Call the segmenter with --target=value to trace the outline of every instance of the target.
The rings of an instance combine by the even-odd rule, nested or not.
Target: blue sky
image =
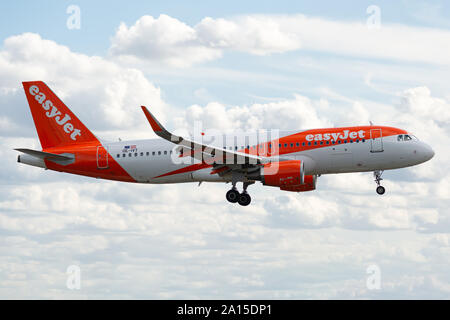
[[[450,138],[450,5],[443,1],[199,1],[113,1],[17,1],[0,3],[0,157],[4,160],[0,174],[0,260],[0,298],[157,298],[365,299],[394,298],[448,298],[450,294],[449,258],[450,254],[450,151],[447,143]],[[372,173],[321,176],[315,192],[294,194],[256,184],[251,186],[252,205],[244,209],[226,203],[224,197],[228,184],[139,185],[111,182],[46,171],[16,163],[15,147],[40,148],[20,81],[44,80],[97,136],[110,140],[154,137],[138,106],[147,105],[169,129],[190,131],[197,120],[205,127],[228,131],[260,128],[289,130],[374,123],[405,128],[432,146],[437,155],[430,161],[417,167],[385,172],[383,182],[388,192],[382,197],[376,196]],[[66,7],[73,4],[81,9],[81,30],[68,30]],[[68,266],[79,265],[82,275],[80,291],[66,288]],[[370,265],[381,269],[381,288],[374,290],[366,285]],[[380,28],[369,28],[367,8],[374,4],[381,12]]]

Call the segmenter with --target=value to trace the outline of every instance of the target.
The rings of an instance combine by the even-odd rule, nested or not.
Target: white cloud
[[[297,15],[246,15],[229,18],[204,18],[196,25],[191,27],[174,18],[164,15],[156,19],[150,16],[142,16],[133,26],[129,27],[122,23],[113,38],[110,51],[113,56],[122,56],[122,61],[134,61],[160,62],[177,67],[186,67],[193,64],[212,60],[221,57],[224,50],[239,51],[257,55],[265,55],[290,51],[300,49],[367,58],[391,59],[402,62],[419,62],[450,65],[450,59],[447,54],[450,50],[450,32],[447,30],[413,27],[395,24],[382,24],[380,29],[371,29],[363,22],[350,22],[334,21],[295,14]]]
[[[166,106],[161,97],[160,89],[156,87],[138,70],[122,67],[101,57],[89,56],[73,52],[68,48],[52,41],[43,39],[38,34],[26,33],[20,35],[7,38],[0,53],[0,86],[2,90],[0,96],[1,103],[10,106],[1,110],[1,121],[10,123],[7,127],[2,127],[2,131],[17,133],[22,130],[33,132],[28,109],[22,87],[21,81],[32,80],[43,80],[75,113],[95,134],[100,130],[114,129],[120,131],[128,132],[128,136],[139,135],[144,136],[143,132],[139,133],[135,126],[149,128],[139,107],[143,104],[148,105],[164,119],[165,112],[159,112]],[[146,136],[150,134],[151,130],[145,130]]]
[[[110,50],[112,55],[121,55],[146,60],[154,60],[180,67],[188,66],[194,63],[206,61],[215,59],[221,56],[221,51],[214,48],[202,45],[199,41],[196,31],[182,22],[166,15],[161,15],[158,19],[148,16],[141,17],[134,25],[129,28],[123,23],[120,26],[112,40],[112,44]]]
[[[205,46],[209,46],[215,48],[220,48],[246,52],[257,55],[265,55],[284,52],[299,49],[301,44],[297,35],[287,30],[282,30],[282,26],[277,18],[273,19],[266,16],[258,16],[242,16],[238,17],[233,20],[229,20],[222,18],[214,19],[207,17],[202,20],[195,28],[201,41]]]
[[[191,128],[196,121],[200,121],[204,129],[214,129],[222,131],[268,129],[293,130],[300,128],[311,128],[332,126],[331,122],[323,116],[318,116],[321,110],[327,109],[328,105],[324,100],[315,101],[295,93],[293,99],[267,103],[263,104],[257,103],[247,106],[232,106],[228,107],[218,102],[210,102],[203,107],[198,105],[191,105],[185,112],[184,117],[175,119],[175,123],[177,127]]]
[[[233,50],[247,52],[258,55],[264,55],[298,49],[300,44],[295,34],[283,32],[277,22],[269,20],[265,17],[253,16],[243,17],[233,20],[205,18],[195,27],[191,27],[176,19],[163,14],[156,19],[150,16],[144,16],[137,20],[133,26],[128,27],[122,22],[112,40],[110,52],[113,56],[122,56],[122,61],[133,60],[155,61],[178,67],[186,67],[196,63],[203,62],[220,58],[223,50]]]

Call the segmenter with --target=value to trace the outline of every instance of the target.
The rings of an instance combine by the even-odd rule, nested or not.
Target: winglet
[[[163,127],[158,121],[148,110],[145,106],[141,106],[142,109],[144,113],[152,128],[155,132],[156,133],[163,131],[166,131]]]
[[[173,135],[164,128],[159,122],[150,112],[145,106],[141,106],[142,109],[146,117],[155,133],[162,138],[172,142],[177,143],[181,142],[182,138],[177,136]]]

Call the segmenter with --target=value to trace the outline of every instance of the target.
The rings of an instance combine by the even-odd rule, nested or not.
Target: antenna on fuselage
[[[369,121],[371,127],[372,125],[373,127],[373,122],[371,121]]]

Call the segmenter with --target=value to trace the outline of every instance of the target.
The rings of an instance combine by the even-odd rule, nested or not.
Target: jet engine
[[[273,162],[262,166],[259,172],[259,176],[255,179],[260,181],[265,185],[277,187],[284,191],[301,192],[315,190],[317,177],[314,175],[305,175],[304,162],[300,160],[288,160],[290,161]]]

